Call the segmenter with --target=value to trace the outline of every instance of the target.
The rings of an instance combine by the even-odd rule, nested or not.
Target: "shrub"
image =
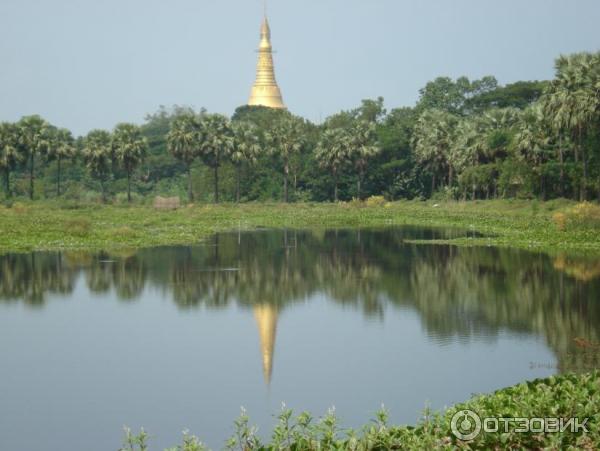
[[[18,214],[22,214],[27,212],[29,208],[22,203],[20,202],[15,202],[12,206],[13,211]]]
[[[81,201],[87,203],[101,203],[103,202],[102,195],[101,193],[94,191],[84,191],[81,196]]]
[[[587,202],[583,202],[572,207],[563,212],[558,212],[553,215],[553,219],[559,230],[563,231],[569,229],[593,229],[600,228],[600,206]]]
[[[58,208],[62,210],[76,210],[84,207],[83,206],[83,205],[76,201],[65,201],[59,204]]]
[[[440,189],[434,193],[432,195],[430,200],[440,202],[455,200],[458,198],[458,192],[459,192],[457,187],[447,187],[440,188]]]
[[[357,208],[366,206],[366,202],[359,199],[355,197],[353,197],[351,201],[347,202],[347,203],[349,206]]]
[[[82,218],[73,219],[66,222],[65,227],[65,232],[66,232],[72,235],[79,236],[87,236],[91,228],[91,223],[88,219]]]
[[[566,230],[567,222],[567,217],[564,213],[560,212],[558,212],[553,215],[553,220],[557,226],[558,230],[560,231],[564,231]]]
[[[386,199],[382,196],[370,196],[366,201],[366,205],[369,207],[380,207],[385,205],[386,203]]]
[[[115,199],[115,204],[120,205],[125,205],[129,204],[128,200],[128,196],[126,192],[120,192],[116,194]],[[131,195],[131,204],[139,204],[141,203],[143,199],[142,198],[138,193],[132,192]]]
[[[102,197],[101,193],[94,190],[89,190],[83,189],[82,185],[78,184],[70,184],[62,196],[66,201],[80,202],[88,204],[102,203]]]

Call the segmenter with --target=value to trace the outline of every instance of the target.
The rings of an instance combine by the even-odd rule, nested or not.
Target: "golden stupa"
[[[270,384],[273,366],[273,362],[277,325],[278,315],[277,308],[267,304],[265,305],[258,305],[254,307],[254,314],[257,324],[259,332],[261,353],[262,359],[264,380],[267,385]]]
[[[256,80],[252,89],[250,99],[247,105],[254,106],[264,106],[279,109],[286,109],[285,105],[275,77],[271,40],[271,33],[266,13],[261,28],[261,38],[258,52],[259,56],[257,65]]]

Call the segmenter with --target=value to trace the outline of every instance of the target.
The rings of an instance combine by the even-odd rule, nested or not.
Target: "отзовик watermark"
[[[465,441],[472,441],[482,433],[507,433],[511,432],[518,433],[524,433],[528,432],[539,433],[559,433],[569,431],[574,433],[581,432],[585,433],[589,432],[587,425],[589,418],[582,419],[576,418],[508,418],[492,417],[482,418],[476,413],[470,410],[460,410],[452,417],[451,424],[452,433],[459,439]]]

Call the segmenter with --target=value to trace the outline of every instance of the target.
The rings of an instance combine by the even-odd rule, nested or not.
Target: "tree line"
[[[516,82],[502,87],[492,75],[478,79],[438,77],[423,88],[416,106],[385,110],[383,98],[364,100],[358,108],[337,113],[318,125],[285,111],[246,106],[238,108],[231,118],[186,107],[161,108],[141,125],[119,123],[112,132],[97,129],[75,139],[70,131],[53,126],[38,116],[25,117],[17,123],[0,123],[0,172],[4,177],[5,196],[58,197],[70,199],[93,198],[104,201],[119,195],[131,202],[134,196],[165,195],[186,196],[189,201],[259,201],[264,200],[303,201],[346,200],[380,194],[390,199],[413,198],[476,199],[496,197],[554,198],[562,196],[584,201],[600,195],[600,53],[578,53],[557,58],[555,77],[549,81]],[[42,181],[43,188],[35,188],[36,179]]]

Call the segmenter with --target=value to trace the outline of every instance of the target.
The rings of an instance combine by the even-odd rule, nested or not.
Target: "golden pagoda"
[[[260,43],[258,51],[259,56],[257,65],[256,80],[252,88],[250,99],[247,105],[254,106],[264,106],[279,109],[284,109],[286,108],[282,98],[281,92],[276,82],[272,52],[271,37],[270,27],[265,13],[261,29]]]
[[[268,386],[271,380],[277,326],[278,314],[277,309],[270,305],[267,304],[263,305],[258,305],[254,307],[254,315],[258,326],[262,359],[264,380]]]

